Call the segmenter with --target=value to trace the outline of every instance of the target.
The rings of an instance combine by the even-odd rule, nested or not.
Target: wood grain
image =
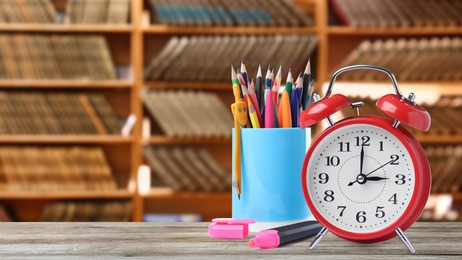
[[[209,238],[207,234],[207,223],[54,223],[0,223],[2,234],[0,238],[0,259],[8,257],[22,259],[28,257],[41,257],[46,259],[75,257],[99,259],[130,257],[151,259],[171,257],[185,259],[206,259],[211,257],[225,259],[240,259],[244,258],[261,259],[285,258],[296,259],[368,259],[379,258],[383,259],[414,258],[424,259],[447,256],[462,257],[462,223],[417,223],[405,233],[413,244],[417,252],[413,255],[409,254],[399,239],[395,238],[388,241],[376,244],[359,244],[345,241],[329,233],[313,251],[308,249],[309,241],[300,242],[276,249],[266,250],[252,249],[247,246],[248,239],[240,240],[225,240]]]

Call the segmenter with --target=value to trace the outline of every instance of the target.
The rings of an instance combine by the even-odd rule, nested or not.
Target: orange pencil
[[[291,113],[290,100],[288,92],[284,89],[281,99],[278,114],[278,119],[280,123],[281,128],[291,128],[292,126],[292,120]]]

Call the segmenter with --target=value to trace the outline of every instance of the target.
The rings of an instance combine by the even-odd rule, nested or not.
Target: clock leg
[[[321,241],[323,237],[327,234],[328,230],[326,227],[323,227],[320,231],[316,236],[312,243],[310,245],[310,249],[312,249]]]
[[[414,248],[410,242],[405,235],[403,231],[399,228],[395,230],[395,231],[403,243],[408,249],[411,253],[415,253],[415,249]]]

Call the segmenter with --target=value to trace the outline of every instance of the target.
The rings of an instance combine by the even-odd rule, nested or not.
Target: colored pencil
[[[258,103],[258,107],[261,108],[263,105],[264,104],[262,100],[264,99],[263,81],[261,69],[261,67],[259,64],[256,77],[255,86],[255,90]]]
[[[307,101],[307,99],[309,103],[308,95],[309,97],[309,89],[311,85],[311,72],[310,59],[308,59],[307,65],[306,65],[303,77],[303,84],[302,103],[302,108],[303,110],[307,108],[308,104]]]
[[[292,121],[289,96],[288,91],[284,90],[281,97],[280,112],[281,110],[280,116],[277,118],[282,117],[278,120],[280,121],[280,126],[283,128],[291,128],[292,126]]]
[[[234,168],[234,175],[236,192],[238,196],[238,199],[240,199],[241,191],[241,127],[247,125],[248,121],[247,104],[241,100],[240,96],[240,92],[238,84],[234,83],[233,86],[233,91],[235,102],[231,105],[231,109],[233,114],[234,120],[235,133],[234,146],[234,162],[233,160]]]
[[[265,105],[265,112],[264,116],[265,118],[264,120],[265,128],[274,128],[275,126],[275,107],[271,92],[267,92],[267,95]]]
[[[237,84],[239,87],[241,100],[243,97],[241,86],[236,74],[236,73],[232,64],[231,65],[231,78],[232,84]]]
[[[248,105],[249,115],[252,127],[255,128],[260,128],[260,123],[256,112],[257,112],[253,104],[252,103],[251,99],[249,97],[248,101]]]
[[[246,67],[243,60],[241,60],[241,66],[240,71],[242,74],[245,84],[245,85],[247,88],[249,83],[248,79],[248,75]]]
[[[260,126],[263,126],[263,124],[259,106],[258,103],[255,91],[255,89],[254,84],[253,79],[249,85],[248,92],[249,98],[253,106],[256,111],[255,112]]]
[[[292,73],[290,68],[287,76],[286,83],[286,84],[285,88],[289,95],[289,99],[291,97],[293,82],[293,78]]]

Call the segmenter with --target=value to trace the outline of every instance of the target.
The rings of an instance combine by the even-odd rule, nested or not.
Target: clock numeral
[[[364,211],[359,211],[356,215],[356,219],[358,223],[364,223],[366,220],[366,212]]]
[[[355,137],[356,141],[356,146],[370,146],[370,137],[368,136],[362,136],[361,138],[359,137]]]
[[[329,181],[329,177],[327,173],[320,173],[319,176],[319,180],[320,178],[319,183],[321,184],[325,184]]]
[[[378,218],[383,218],[385,216],[385,212],[381,209],[385,209],[383,208],[385,207],[377,206],[375,216]]]
[[[379,151],[384,151],[383,148],[383,141],[380,141],[379,143],[380,149],[379,147]]]
[[[340,151],[338,152],[350,152],[350,142],[341,142],[339,143],[340,147]]]
[[[391,197],[388,201],[391,202],[396,205],[397,203],[397,194],[396,193],[392,196]]]
[[[324,197],[324,201],[329,202],[335,201],[334,200],[334,196],[333,198],[334,192],[331,190],[327,190],[326,192],[325,190],[325,194],[326,196]]]
[[[400,185],[402,185],[406,183],[405,178],[406,177],[402,174],[397,174],[396,177],[397,178],[399,179],[395,181],[395,184]]]
[[[341,209],[339,216],[342,217],[343,217],[343,212],[345,211],[346,207],[347,206],[338,206],[337,209]]]
[[[327,165],[325,166],[338,166],[340,162],[340,160],[338,156],[326,156],[327,161]]]
[[[390,160],[391,158],[392,160],[390,164],[391,165],[399,165],[398,159],[399,161],[399,156],[395,154],[394,154],[390,156]]]

